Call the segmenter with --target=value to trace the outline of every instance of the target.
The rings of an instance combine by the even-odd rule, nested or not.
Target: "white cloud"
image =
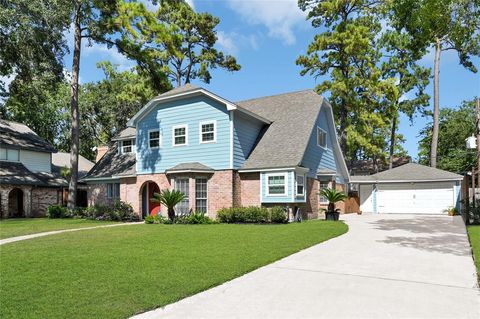
[[[258,45],[257,40],[255,35],[243,35],[236,32],[231,32],[217,31],[217,40],[216,44],[224,51],[228,54],[234,55],[238,54],[240,48],[244,48],[256,50],[258,49]]]
[[[268,35],[274,38],[282,39],[285,44],[294,44],[296,40],[294,33],[294,29],[300,26],[304,26],[310,24],[306,20],[306,13],[298,8],[297,0],[258,0],[252,1],[232,0],[228,0],[230,8],[237,13],[248,23],[254,25],[264,25],[268,30]]]

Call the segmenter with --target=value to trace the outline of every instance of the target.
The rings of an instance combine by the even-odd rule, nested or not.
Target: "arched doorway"
[[[23,201],[24,195],[22,190],[18,188],[13,188],[10,192],[8,196],[8,203],[9,217],[17,218],[20,217],[24,217],[24,212]]]
[[[160,203],[152,202],[153,194],[160,192],[159,186],[154,182],[149,181],[144,183],[141,189],[141,203],[142,219],[149,215],[157,215],[160,210]]]

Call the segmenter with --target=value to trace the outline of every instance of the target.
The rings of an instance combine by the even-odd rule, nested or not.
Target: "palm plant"
[[[172,222],[175,218],[175,206],[182,201],[186,197],[184,193],[178,190],[173,190],[165,189],[158,193],[154,193],[151,201],[156,203],[160,203],[167,207],[168,217]]]
[[[335,211],[335,205],[337,202],[344,201],[348,196],[344,193],[335,189],[326,188],[321,190],[320,195],[321,195],[327,199],[329,203],[327,209],[327,213],[334,213]]]

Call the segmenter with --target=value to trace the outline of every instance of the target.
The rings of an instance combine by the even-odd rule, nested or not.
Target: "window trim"
[[[172,126],[172,146],[175,147],[184,146],[188,146],[188,124],[182,124],[178,125]],[[183,144],[176,144],[175,141],[175,129],[179,129],[180,128],[185,128],[185,143]]]
[[[327,134],[326,130],[323,129],[319,126],[317,126],[316,138],[317,146],[323,148],[323,149],[327,149]],[[325,140],[325,144],[324,146],[319,144],[318,133],[320,130],[323,134],[324,132]]]
[[[159,129],[152,129],[148,130],[148,148],[151,149],[157,149],[161,148],[162,144],[162,137],[161,130]],[[150,133],[152,132],[157,132],[159,133],[158,142],[159,140],[159,145],[155,147],[151,147],[150,142],[151,138],[150,137]]]
[[[266,196],[278,197],[287,196],[288,194],[288,173],[286,172],[284,173],[271,173],[265,174],[266,182]],[[284,178],[284,193],[275,194],[271,194],[270,192],[269,183],[269,177],[273,177],[275,176],[283,176]]]
[[[205,120],[207,121],[203,121],[199,122],[199,140],[200,144],[203,144],[216,143],[217,139],[217,121],[215,120]],[[209,141],[203,141],[203,138],[202,125],[206,125],[207,124],[213,124],[214,126],[213,132],[214,136],[213,140]]]
[[[303,174],[296,174],[295,177],[295,191],[296,197],[305,197],[305,175]],[[298,193],[298,186],[302,186],[302,193]],[[302,178],[302,182],[300,185],[298,182],[298,178],[300,177]]]
[[[177,183],[181,180],[186,180],[187,182],[187,190],[186,195],[184,192],[185,197],[183,201],[187,200],[188,202],[187,212],[190,212],[191,207],[190,188],[190,178],[188,177],[182,176],[180,177],[175,177],[174,180],[174,185],[173,189],[176,190],[181,191],[178,186]],[[176,211],[178,206],[181,202],[174,206]],[[177,214],[177,210],[175,213]],[[181,211],[180,214],[182,214]]]
[[[205,214],[208,214],[209,201],[208,197],[209,193],[208,188],[209,182],[209,178],[205,176],[195,176],[194,180],[195,182],[195,211],[197,211],[197,189],[196,187],[197,179],[204,179],[206,182],[206,196],[205,198],[201,198],[199,199],[204,199],[206,202],[206,210]]]
[[[18,149],[4,147],[3,149],[5,150],[5,159],[0,159],[0,161],[11,162],[21,162],[20,155],[20,150]],[[17,153],[18,155],[16,160],[10,159],[9,156],[9,151],[13,151]]]
[[[112,183],[107,183],[107,198],[111,200],[121,199],[120,198],[120,183],[116,182]],[[117,194],[117,184],[118,186],[118,197]]]
[[[133,140],[129,139],[120,141],[121,143],[121,154],[134,153],[135,153],[134,148],[135,144],[134,144]],[[130,147],[130,152],[126,152],[125,149],[125,147]],[[125,146],[124,143],[126,142],[130,142],[130,145]]]

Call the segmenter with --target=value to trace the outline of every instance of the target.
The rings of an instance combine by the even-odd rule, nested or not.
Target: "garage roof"
[[[393,182],[411,182],[434,181],[447,181],[462,180],[463,176],[451,172],[414,163],[410,163],[385,171],[367,176],[351,176],[351,182],[356,183],[370,183]]]

